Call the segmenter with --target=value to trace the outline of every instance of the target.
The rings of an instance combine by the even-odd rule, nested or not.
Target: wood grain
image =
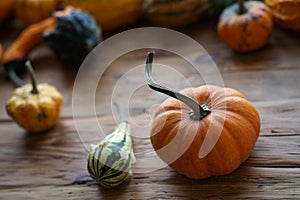
[[[158,169],[154,166],[138,165],[133,167],[134,174],[132,179],[119,187],[111,190],[101,188],[86,177],[86,160],[89,144],[96,143],[105,135],[113,131],[117,120],[112,114],[111,100],[118,99],[127,111],[131,122],[134,147],[138,160],[143,158],[147,152],[153,151],[148,136],[153,108],[167,97],[150,91],[145,85],[139,71],[130,71],[132,67],[144,64],[146,50],[135,51],[121,57],[112,63],[103,75],[97,87],[95,99],[96,117],[91,113],[86,111],[87,106],[84,99],[78,105],[79,115],[73,120],[72,109],[72,92],[77,70],[61,65],[49,49],[42,44],[29,55],[35,67],[39,82],[47,82],[56,86],[64,95],[64,101],[62,117],[57,126],[48,132],[41,134],[30,134],[18,127],[5,113],[5,103],[14,87],[5,77],[4,69],[0,69],[0,135],[0,199],[128,199],[297,199],[300,195],[300,63],[299,55],[300,49],[300,35],[276,29],[268,46],[261,50],[247,54],[234,53],[220,41],[216,33],[214,22],[202,22],[203,24],[182,31],[203,45],[217,65],[225,86],[235,88],[243,92],[258,109],[261,117],[261,131],[260,136],[250,157],[233,174],[201,180],[191,180],[177,174],[169,166]],[[194,86],[205,82],[187,62],[173,55],[159,52],[156,61],[171,66],[178,71]],[[155,69],[155,79],[179,91],[189,84],[183,80],[179,82],[177,76],[163,69]],[[12,26],[11,34],[0,33],[1,42],[7,47],[19,30]],[[189,55],[202,66],[206,63],[196,51]],[[84,98],[88,88],[88,84],[83,84],[81,90]],[[137,85],[140,86],[128,97],[128,92]],[[125,73],[130,73],[123,80],[126,85],[119,81]],[[152,172],[146,173],[136,173],[144,170]],[[93,123],[95,119],[102,129]],[[22,77],[28,81],[27,76]],[[118,93],[113,93],[114,88]]]

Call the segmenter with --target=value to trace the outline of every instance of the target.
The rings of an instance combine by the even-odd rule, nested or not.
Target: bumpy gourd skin
[[[62,63],[74,66],[80,66],[82,62],[90,51],[97,45],[102,41],[102,30],[98,25],[93,17],[89,14],[78,9],[77,10],[70,6],[67,6],[64,11],[57,12],[53,14],[55,18],[57,25],[55,29],[48,32],[44,32],[42,36],[43,40],[55,53],[57,57]]]
[[[6,104],[6,108],[7,114],[13,118],[16,123],[25,129],[30,132],[40,132],[45,131],[51,128],[55,125],[58,120],[60,116],[61,106],[63,99],[62,95],[58,92],[56,88],[47,84],[40,84],[36,86],[39,92],[38,94],[32,94],[32,84],[28,84],[14,90],[13,94]]]

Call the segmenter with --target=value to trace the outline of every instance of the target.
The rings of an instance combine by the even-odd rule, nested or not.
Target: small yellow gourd
[[[63,99],[62,95],[58,92],[56,88],[48,84],[36,84],[31,65],[28,60],[25,65],[30,74],[32,84],[27,84],[23,86],[16,88],[13,93],[11,97],[8,101],[6,105],[6,110],[8,115],[12,117],[17,124],[25,129],[30,132],[40,132],[45,131],[52,128],[57,122],[60,116],[61,107]]]

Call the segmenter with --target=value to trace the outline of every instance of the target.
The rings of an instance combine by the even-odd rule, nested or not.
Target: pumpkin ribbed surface
[[[231,48],[236,51],[245,52],[256,50],[266,45],[268,42],[273,30],[273,25],[272,14],[270,10],[264,3],[256,1],[249,1],[244,3],[245,9],[245,13],[240,14],[238,4],[234,4],[224,10],[221,15],[219,21],[218,28],[218,33],[221,39]]]
[[[158,155],[175,170],[179,173],[194,179],[201,179],[213,176],[228,174],[232,172],[243,162],[247,159],[251,152],[259,135],[260,127],[260,121],[258,112],[241,93],[233,89],[214,86],[201,86],[197,88],[190,88],[182,90],[181,93],[193,98],[200,104],[207,104],[211,111],[209,115],[199,121],[189,118],[190,107],[174,98],[168,98],[160,105],[155,115],[151,131],[151,142]],[[216,137],[219,137],[212,149],[208,151],[206,155],[200,152],[205,141],[212,144]]]
[[[146,16],[154,25],[171,28],[180,28],[191,24],[197,22],[202,15],[207,11],[210,5],[208,0],[144,0],[143,8]]]

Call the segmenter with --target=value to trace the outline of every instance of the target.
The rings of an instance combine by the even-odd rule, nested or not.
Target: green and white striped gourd
[[[149,21],[151,21],[154,25],[163,27],[172,28],[181,28],[197,22],[202,15],[209,9],[210,5],[210,0],[144,0],[143,5],[143,9],[145,14]]]
[[[107,136],[99,143],[95,145],[91,144],[91,150],[88,156],[87,161],[87,167],[88,171],[92,178],[102,186],[108,188],[116,187],[121,184],[125,181],[132,176],[132,172],[131,167],[136,161],[133,151],[132,141],[131,137],[130,128],[130,124],[125,120],[121,111],[117,105],[116,106],[118,109],[120,116],[120,121],[116,129],[111,134]]]

